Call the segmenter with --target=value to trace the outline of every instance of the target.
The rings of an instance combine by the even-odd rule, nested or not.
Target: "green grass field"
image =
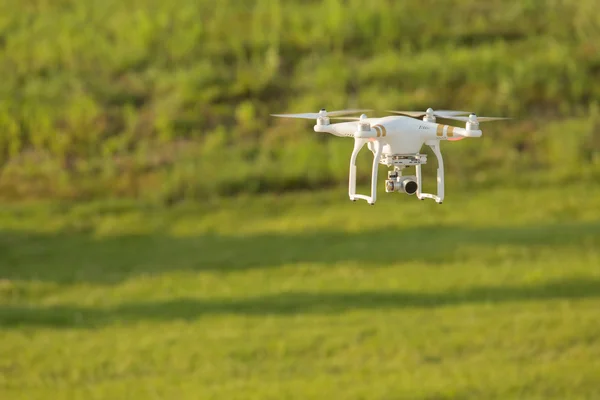
[[[0,399],[11,399],[453,399],[596,399],[600,397],[600,195],[598,186],[573,184],[565,190],[555,187],[529,191],[505,188],[461,193],[450,186],[444,205],[383,193],[376,206],[349,202],[344,190],[309,194],[233,198],[200,205],[182,204],[169,210],[120,201],[72,205],[56,203],[3,206],[0,216]]]

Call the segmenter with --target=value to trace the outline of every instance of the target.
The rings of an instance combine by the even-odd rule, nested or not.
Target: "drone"
[[[359,199],[366,200],[370,205],[374,205],[377,199],[377,183],[378,167],[380,163],[392,169],[388,173],[388,178],[385,182],[386,193],[398,192],[416,196],[419,200],[432,199],[440,205],[444,199],[444,166],[440,146],[440,141],[457,141],[467,138],[475,138],[483,136],[479,126],[479,122],[509,119],[502,117],[478,117],[475,113],[462,111],[446,110],[434,111],[431,107],[424,111],[386,111],[395,115],[376,118],[369,118],[363,113],[373,111],[358,109],[334,111],[329,112],[323,109],[316,113],[284,114],[271,114],[271,116],[287,118],[315,119],[314,132],[327,133],[340,137],[354,137],[354,147],[350,158],[349,181],[349,198],[353,201]],[[365,144],[373,154],[373,158],[370,196],[356,193],[356,158]],[[437,194],[423,193],[421,189],[422,175],[421,166],[427,163],[427,155],[419,152],[424,144],[430,147],[437,160]],[[437,123],[435,117],[466,122],[465,128]],[[403,169],[415,166],[415,175],[403,175]],[[348,122],[331,123],[332,119],[352,121]],[[362,113],[359,117],[348,117],[348,115]]]

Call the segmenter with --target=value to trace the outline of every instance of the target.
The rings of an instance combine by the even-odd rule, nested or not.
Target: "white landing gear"
[[[426,154],[387,154],[382,157],[382,151],[383,145],[378,141],[374,141],[369,143],[368,139],[364,139],[356,138],[350,161],[349,186],[349,197],[352,202],[358,199],[366,200],[370,205],[374,205],[376,199],[378,168],[379,163],[383,164],[389,167],[394,167],[394,170],[389,172],[386,182],[386,192],[401,192],[411,195],[415,193],[420,200],[428,198],[435,200],[438,204],[442,204],[444,197],[444,169],[443,160],[438,141],[429,141],[425,143],[430,146],[437,159],[438,164],[437,175],[437,194],[423,193],[421,188],[422,186],[422,174],[421,165],[426,163],[427,159]],[[369,196],[356,193],[356,161],[358,154],[362,148],[367,142],[374,155],[372,167],[371,186],[371,195]],[[415,166],[416,172],[416,176],[402,176],[402,170],[410,166]]]
[[[372,167],[371,188],[371,196],[356,194],[356,161],[358,154],[362,148],[368,141],[368,139],[355,139],[355,143],[350,162],[349,185],[349,196],[350,200],[355,201],[358,199],[366,200],[370,205],[374,205],[376,201],[377,191],[377,178],[379,161],[381,157],[382,145],[379,141],[373,141],[374,155]]]
[[[422,177],[421,168],[421,164],[416,165],[416,174],[418,187],[417,192],[417,197],[421,200],[428,198],[435,200],[438,204],[442,204],[444,197],[444,168],[442,154],[441,154],[439,141],[432,141],[425,143],[431,148],[433,152],[436,156],[438,165],[437,174],[437,195],[426,193],[421,192],[421,183]]]

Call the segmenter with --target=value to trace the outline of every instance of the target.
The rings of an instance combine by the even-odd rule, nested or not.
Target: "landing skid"
[[[440,150],[440,146],[438,141],[434,141],[432,142],[426,143],[432,150],[436,156],[438,165],[437,172],[437,195],[426,193],[421,192],[422,183],[422,177],[421,164],[416,165],[416,170],[417,182],[418,186],[416,195],[421,201],[427,198],[432,199],[438,203],[438,204],[442,204],[444,197],[444,169],[443,158]]]

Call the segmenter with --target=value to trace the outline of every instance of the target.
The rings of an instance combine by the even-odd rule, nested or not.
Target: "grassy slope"
[[[520,167],[577,172],[581,164],[600,172],[600,44],[600,20],[596,0],[562,1],[440,1],[329,0],[320,2],[247,0],[95,0],[19,1],[0,0],[0,143],[0,196],[4,198],[134,196],[169,201],[202,197],[214,190],[222,194],[323,186],[343,180],[338,171],[345,171],[348,149],[338,143],[325,146],[310,130],[310,124],[270,118],[272,112],[297,112],[355,106],[385,109],[451,108],[473,110],[482,115],[508,115],[518,118],[511,124],[485,125],[490,147],[480,153],[475,146],[462,153],[460,165],[451,158],[447,167],[456,174],[463,168],[507,169],[512,173]],[[556,119],[577,118],[557,125]]]
[[[600,305],[600,192],[596,186],[574,186],[564,193],[555,188],[521,192],[506,188],[476,193],[459,193],[451,188],[443,206],[398,195],[384,195],[376,206],[349,202],[343,192],[231,199],[212,204],[181,206],[167,211],[121,203],[75,205],[25,205],[3,208],[0,214],[0,393],[2,399],[82,398],[297,399],[324,398],[366,399],[597,398],[600,394],[600,323],[597,316]]]

